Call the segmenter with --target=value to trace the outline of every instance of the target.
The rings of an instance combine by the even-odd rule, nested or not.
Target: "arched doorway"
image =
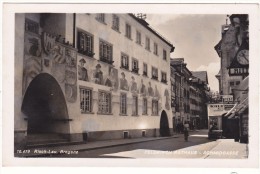
[[[46,73],[41,73],[34,78],[28,87],[24,96],[21,111],[27,116],[28,120],[28,128],[27,130],[28,134],[51,133],[69,133],[69,124],[68,122],[69,118],[65,98],[61,89],[58,83],[55,78],[50,75]]]
[[[161,114],[160,123],[160,135],[163,136],[170,136],[170,132],[168,118],[166,112],[163,110]]]

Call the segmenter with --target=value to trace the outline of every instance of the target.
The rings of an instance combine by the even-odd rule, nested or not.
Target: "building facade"
[[[227,24],[222,26],[222,38],[219,43],[214,47],[221,59],[221,67],[220,72],[215,76],[219,81],[219,90],[222,98],[231,95],[233,100],[232,101],[237,105],[232,110],[225,115],[223,123],[229,129],[233,136],[232,137],[243,142],[248,142],[248,93],[249,87],[248,83],[249,69],[249,30],[248,32],[249,24],[248,14],[233,14],[229,16],[230,23],[228,26]]]
[[[167,136],[171,134],[172,122],[172,111],[170,102],[170,53],[174,51],[173,45],[151,28],[145,20],[138,18],[132,14],[17,14],[15,20],[15,39],[15,95],[16,99],[14,127],[15,133],[15,143],[20,144],[30,137],[30,135],[43,133],[48,134],[59,134],[71,141],[115,139],[148,136]]]
[[[173,73],[174,77],[174,85],[173,89],[175,94],[174,95],[172,103],[174,103],[175,109],[175,122],[176,124],[180,123],[184,123],[186,121],[190,121],[190,94],[189,90],[190,86],[189,79],[192,75],[188,68],[186,67],[187,63],[184,63],[184,58],[173,58],[175,59],[171,59],[171,66]]]
[[[194,125],[196,126],[195,128],[199,129],[206,128],[208,127],[208,123],[207,106],[208,101],[209,103],[210,97],[208,84],[208,80],[207,71],[192,71],[191,84],[190,86],[191,100],[190,99],[192,109],[191,112],[191,116],[193,119],[195,123]]]

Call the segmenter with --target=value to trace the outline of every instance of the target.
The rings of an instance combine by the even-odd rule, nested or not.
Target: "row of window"
[[[112,101],[111,99],[112,97],[110,92],[103,91],[99,91],[98,94],[98,114],[111,114],[112,112],[112,107],[111,103]],[[91,113],[92,111],[92,90],[87,88],[80,88],[80,108],[82,113]],[[128,111],[127,102],[127,94],[123,93],[121,93],[120,98],[120,114],[123,115],[127,115],[127,109]],[[132,115],[134,116],[138,116],[138,96],[133,96],[132,111]],[[159,109],[158,104],[158,100],[152,100],[152,115],[158,115]],[[143,115],[147,115],[147,99],[143,97],[142,109],[142,113]]]
[[[95,53],[93,51],[93,35],[90,34],[86,32],[79,30],[78,33],[78,42],[77,46],[79,53],[86,55],[90,57],[93,57]],[[101,61],[111,64],[113,64],[113,48],[112,44],[100,39],[99,44],[99,57]],[[129,57],[126,53],[121,53],[121,68],[123,68],[129,70]],[[133,58],[132,59],[132,72],[139,74],[139,63],[137,59]],[[152,79],[158,80],[158,69],[154,67],[152,67],[151,76]],[[148,77],[148,67],[146,63],[144,63],[143,66],[143,75]],[[161,82],[166,83],[167,83],[167,75],[164,71],[161,74]]]
[[[112,29],[116,30],[116,31],[120,32],[120,19],[118,15],[113,14],[112,25]],[[132,40],[132,28],[130,24],[128,23],[126,23],[125,26],[125,35],[128,39]],[[142,45],[142,35],[140,31],[136,30],[136,43],[140,45]],[[147,35],[145,38],[145,49],[149,51],[151,51],[151,42],[149,37]],[[96,19],[102,23],[106,23],[105,14],[103,13],[98,13]],[[154,48],[153,53],[158,56],[158,45],[155,41],[154,43]],[[167,54],[166,50],[163,49],[163,60],[167,60]]]
[[[129,56],[127,54],[123,53],[121,53],[121,68],[128,70],[129,70]],[[133,58],[132,59],[132,72],[136,73],[137,75],[139,72],[139,61],[137,59]],[[152,67],[151,72],[151,78],[157,80],[158,80],[158,69],[154,67]],[[167,73],[163,72],[161,72],[161,82],[166,83],[167,83]],[[148,77],[148,67],[146,63],[143,63],[143,75]]]

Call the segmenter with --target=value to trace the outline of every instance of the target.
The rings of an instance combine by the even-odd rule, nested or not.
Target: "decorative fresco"
[[[25,32],[25,43],[24,62],[23,91],[23,95],[27,88],[34,77],[41,73],[50,73],[59,83],[61,87],[64,91],[66,100],[69,102],[75,102],[77,98],[77,69],[76,65],[77,55],[76,51],[72,48],[59,43],[54,40],[57,38],[47,33],[42,33],[42,35],[37,35]]]
[[[121,90],[125,90],[128,91],[129,90],[128,81],[126,80],[124,72],[121,73],[120,84],[120,88]]]
[[[138,93],[137,84],[134,77],[132,75],[131,80],[132,78],[131,85],[131,91],[132,93],[136,93],[137,94]]]
[[[24,52],[24,62],[23,81],[23,95],[30,83],[33,79],[35,77],[42,71],[42,65],[41,52],[42,54],[41,43],[40,38],[35,35],[31,35],[26,33],[25,36],[25,42],[24,47],[25,45]]]
[[[109,73],[105,81],[104,85],[107,86],[111,87],[112,92],[113,91],[117,91],[118,89],[118,70],[114,68],[110,67],[109,68]]]

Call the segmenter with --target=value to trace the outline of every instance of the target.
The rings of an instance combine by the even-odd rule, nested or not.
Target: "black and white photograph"
[[[10,128],[4,127],[12,136],[8,138],[5,130],[3,137],[8,145],[6,165],[16,166],[15,160],[23,167],[23,162],[28,165],[35,159],[50,163],[55,159],[61,162],[66,159],[103,161],[120,160],[119,166],[124,166],[121,162],[132,160],[129,166],[137,160],[146,161],[143,167],[154,164],[158,160],[168,160],[160,166],[183,167],[195,167],[192,163],[196,162],[201,167],[216,167],[220,166],[238,168],[242,165],[259,168],[259,69],[259,50],[256,39],[259,35],[258,5],[250,4],[206,6],[209,10],[194,4],[184,4],[177,8],[177,4],[149,4],[150,10],[143,4],[129,4],[129,9],[122,10],[120,4],[54,4],[52,9],[45,8],[48,4],[21,4],[11,10],[13,3],[10,7],[6,6],[5,11],[12,22],[13,41],[4,43],[12,44],[11,62],[3,63],[3,75],[9,74],[11,70],[12,94],[8,98],[13,98],[8,110],[4,108],[3,123],[7,121]],[[3,60],[9,59],[5,50]],[[193,8],[203,8],[200,12]],[[35,6],[35,10],[26,8]],[[8,65],[14,67],[9,70]]]

